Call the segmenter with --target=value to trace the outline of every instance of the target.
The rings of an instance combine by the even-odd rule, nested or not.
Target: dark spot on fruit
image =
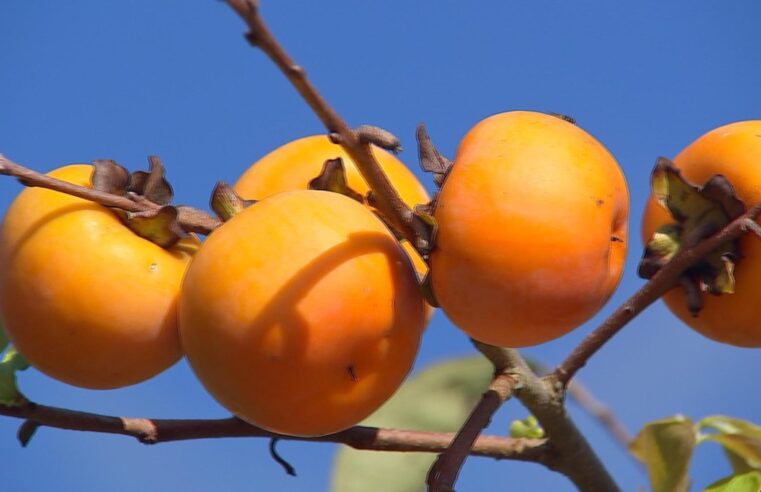
[[[624,242],[623,239],[616,235],[612,235],[610,238],[611,241],[614,242]]]
[[[605,203],[604,200],[600,199],[596,199],[595,202],[598,207],[603,205]]]
[[[358,381],[358,379],[354,369],[354,367],[353,365],[349,365],[348,367],[347,365],[347,371],[352,381],[354,382]]]

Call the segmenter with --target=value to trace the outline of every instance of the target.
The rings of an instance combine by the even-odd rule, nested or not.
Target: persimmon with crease
[[[670,310],[687,325],[707,337],[720,342],[743,347],[761,347],[761,324],[759,320],[759,307],[761,300],[758,287],[761,283],[761,240],[751,232],[739,237],[740,258],[734,271],[734,293],[717,296],[706,294],[702,295],[702,308],[695,316],[689,311],[684,294],[680,288],[671,289],[662,299]],[[737,197],[749,208],[761,201],[761,120],[751,120],[732,123],[709,131],[688,145],[672,160],[683,176],[694,185],[701,186],[716,174],[723,175],[733,187]],[[648,242],[657,228],[675,221],[663,207],[651,196],[646,204],[642,224],[643,241]]]
[[[517,347],[532,345],[552,340],[578,326],[600,309],[617,286],[624,262],[627,242],[628,193],[623,175],[611,154],[595,139],[572,123],[551,115],[525,111],[516,111],[491,116],[474,126],[460,142],[452,168],[441,189],[434,214],[438,224],[436,244],[431,256],[431,278],[433,291],[442,309],[453,322],[473,338],[493,345]]]
[[[0,236],[0,308],[9,339],[36,369],[54,378],[73,385],[96,389],[115,388],[137,383],[156,375],[176,362],[182,356],[177,324],[176,302],[184,272],[199,243],[194,237],[184,239],[168,250],[136,235],[109,209],[84,199],[42,188],[26,188],[13,202],[5,215]],[[83,186],[90,186],[91,165],[69,165],[51,172],[50,176]]]
[[[365,195],[371,190],[353,161],[341,146],[333,143],[324,135],[314,135],[297,139],[285,144],[269,153],[250,166],[233,185],[233,189],[244,199],[258,200],[280,192],[308,189],[309,182],[320,174],[326,160],[340,158],[344,167],[348,186],[361,195]],[[430,199],[425,189],[412,172],[392,154],[375,146],[371,146],[374,157],[403,201],[412,208],[419,204],[427,204]],[[410,244],[403,240],[403,247],[410,257],[420,278],[424,276],[428,267]]]
[[[293,191],[270,196],[238,213],[209,236],[188,270],[180,298],[180,333],[190,366],[211,395],[232,413],[253,424],[278,433],[302,436],[324,435],[352,426],[374,411],[396,390],[412,366],[426,318],[426,305],[419,292],[416,277],[407,257],[386,227],[367,207],[341,194],[322,191]]]

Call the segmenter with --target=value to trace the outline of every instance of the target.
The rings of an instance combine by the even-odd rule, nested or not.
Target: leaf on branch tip
[[[359,193],[349,187],[342,159],[337,157],[336,159],[330,159],[325,161],[321,173],[315,178],[308,182],[308,186],[310,190],[317,190],[328,191],[342,194],[359,202],[364,204],[363,196]]]
[[[134,232],[138,235],[164,248],[169,248],[182,238],[188,236],[180,226],[178,220],[178,212],[175,207],[167,205],[155,210],[145,212],[131,213],[124,214],[126,225]]]
[[[689,489],[688,467],[696,441],[696,434],[692,421],[682,416],[675,416],[670,418],[652,422],[644,426],[633,440],[629,447],[630,452],[640,461],[646,465],[652,492],[685,492]]]
[[[761,427],[744,420],[720,415],[705,417],[698,423],[699,429],[714,431],[701,437],[702,440],[716,442],[723,446],[725,452],[732,457],[734,470],[753,469],[761,470]]]
[[[716,482],[705,488],[702,492],[761,492],[761,474],[757,471],[750,471],[745,473],[732,475]]]
[[[92,160],[93,168],[93,172],[91,176],[91,185],[93,189],[115,195],[124,196],[128,190],[130,176],[128,170],[111,159]]]

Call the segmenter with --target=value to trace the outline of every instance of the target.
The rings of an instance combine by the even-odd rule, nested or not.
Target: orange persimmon
[[[669,309],[686,324],[703,335],[717,341],[742,347],[761,347],[761,326],[758,307],[761,303],[758,287],[761,283],[761,243],[755,235],[749,233],[739,238],[740,258],[734,272],[734,293],[717,296],[706,294],[702,295],[703,307],[695,317],[689,312],[682,289],[674,288],[662,297]],[[687,146],[673,160],[683,177],[694,185],[701,186],[716,174],[723,175],[732,185],[738,198],[749,207],[761,202],[761,120],[753,120],[732,123],[709,131]],[[646,205],[642,223],[642,240],[647,243],[657,228],[675,221],[663,207],[651,196]]]
[[[186,275],[180,298],[180,333],[188,361],[202,384],[218,402],[237,416],[253,424],[278,433],[303,436],[325,435],[354,425],[375,410],[396,390],[412,366],[426,318],[426,307],[408,258],[385,226],[369,209],[342,194],[320,191],[297,191],[275,194],[245,209],[212,233],[194,259]]]
[[[7,211],[0,234],[0,309],[10,340],[35,368],[54,378],[73,385],[97,389],[115,388],[140,382],[157,374],[175,363],[182,355],[176,320],[176,303],[183,275],[198,242],[195,238],[184,239],[168,250],[136,235],[105,207],[67,194],[40,188],[27,188],[21,192]],[[91,165],[70,165],[51,172],[50,176],[83,186],[90,186]]]
[[[292,141],[272,151],[250,166],[233,185],[233,189],[244,199],[258,200],[274,194],[286,191],[306,190],[311,180],[319,175],[326,160],[341,158],[344,166],[348,186],[361,195],[367,194],[369,187],[352,160],[341,146],[333,143],[324,135],[313,135]],[[428,203],[430,199],[425,189],[412,172],[392,154],[372,145],[373,155],[393,186],[407,205],[413,209],[415,205]],[[410,244],[403,240],[403,247],[410,257],[420,278],[424,276],[428,267]]]
[[[628,193],[625,180],[615,160],[599,142],[575,125],[555,116],[534,112],[516,111],[491,116],[474,126],[460,142],[452,169],[443,184],[434,214],[438,224],[438,233],[431,259],[432,289],[442,309],[453,322],[473,338],[494,345],[517,347],[538,344],[558,337],[584,322],[603,306],[618,283],[624,262],[627,242]]]

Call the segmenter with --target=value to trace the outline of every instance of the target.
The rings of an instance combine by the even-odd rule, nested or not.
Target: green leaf
[[[642,428],[629,447],[631,453],[639,460],[645,464],[647,468],[651,486],[653,492],[676,492],[688,490],[689,485],[688,470],[689,463],[696,441],[696,434],[693,424],[690,419],[678,415],[670,418],[651,422]]]
[[[743,474],[730,476],[714,483],[705,488],[703,492],[761,492],[761,474],[757,471],[753,471]]]
[[[735,469],[742,469],[737,460],[742,460],[746,468],[761,469],[761,427],[744,420],[718,415],[706,417],[698,423],[699,429],[709,429],[717,432],[701,436],[701,440],[717,442],[722,445],[727,453],[731,453],[730,461]]]
[[[454,432],[461,426],[480,397],[487,388],[492,376],[493,368],[485,358],[478,356],[447,361],[429,367],[406,382],[389,401],[364,421],[362,425],[412,429],[439,432]],[[361,451],[342,446],[335,459],[331,488],[333,492],[362,492],[377,491],[382,483],[382,490],[389,492],[418,492],[423,489],[426,475],[435,458],[436,454]]]
[[[25,399],[18,389],[16,381],[16,372],[27,369],[29,365],[25,358],[18,353],[12,345],[6,351],[0,362],[0,404],[10,406],[16,406],[23,403]]]

